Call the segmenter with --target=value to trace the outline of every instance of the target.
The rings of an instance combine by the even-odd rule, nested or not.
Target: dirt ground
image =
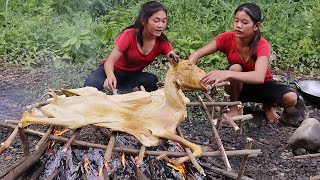
[[[280,123],[276,124],[272,124],[268,123],[265,116],[262,111],[256,109],[258,108],[245,108],[245,114],[251,113],[255,117],[244,126],[244,130],[242,136],[235,132],[230,128],[224,127],[218,132],[226,149],[232,150],[237,149],[243,149],[246,137],[251,137],[254,141],[252,149],[259,149],[263,152],[257,157],[250,159],[246,167],[245,175],[254,179],[309,179],[311,176],[320,175],[320,158],[306,159],[294,159],[291,151],[288,146],[288,140],[296,128],[284,125]],[[83,72],[83,76],[78,75],[80,71],[77,69],[59,70],[50,66],[41,66],[30,68],[0,62],[0,121],[9,120],[18,120],[24,111],[26,106],[35,102],[41,97],[48,88],[71,87],[81,86],[83,78],[87,72]],[[186,138],[190,139],[191,141],[205,146],[210,144],[212,138],[210,126],[207,121],[203,119],[203,114],[200,108],[187,108],[192,114],[182,123],[181,128]],[[10,148],[0,155],[0,169],[4,170],[19,160],[23,154],[21,148],[20,140],[16,139],[12,144]],[[311,104],[306,102],[311,117],[320,119],[319,110]],[[0,127],[0,141],[3,142],[8,136],[11,133],[12,129]],[[231,165],[234,170],[238,170],[240,165],[241,157],[230,158]],[[221,158],[207,158],[213,163],[223,165]],[[31,138],[31,146],[35,144],[39,138]],[[212,172],[205,170],[209,177],[203,177],[203,179],[210,179]],[[223,176],[215,179],[229,179]],[[68,81],[74,81],[69,84]],[[75,78],[70,80],[70,77]],[[200,158],[201,161],[206,161],[204,160]]]

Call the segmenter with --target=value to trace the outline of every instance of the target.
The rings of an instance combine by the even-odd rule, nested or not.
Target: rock
[[[296,130],[289,140],[289,145],[291,149],[295,152],[298,148],[303,148],[309,152],[313,153],[319,151],[320,147],[320,123],[317,119],[313,118],[308,118],[303,121],[300,127],[296,129]]]
[[[296,157],[297,156],[308,154],[307,153],[306,149],[302,148],[298,148],[294,150],[293,153]]]
[[[281,122],[283,122],[285,124],[290,125],[295,127],[299,127],[303,120],[307,119],[309,117],[309,113],[305,105],[304,101],[302,97],[300,97],[299,96],[298,101],[295,107],[286,108],[285,107],[281,116]]]

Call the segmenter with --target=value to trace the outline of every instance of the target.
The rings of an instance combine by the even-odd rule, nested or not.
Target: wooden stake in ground
[[[19,128],[18,130],[19,134],[22,144],[23,148],[24,156],[28,156],[29,154],[29,144],[28,137],[23,130],[23,128]]]
[[[62,152],[66,153],[68,149],[76,138],[80,133],[82,128],[79,128],[75,130],[74,135],[73,133],[69,140],[64,146],[62,150]]]
[[[201,167],[193,155],[190,149],[189,148],[185,148],[185,149],[187,153],[190,158],[190,160],[194,166],[201,175],[206,176],[206,175],[203,168]],[[184,138],[183,134],[182,133],[180,128],[178,127],[177,126],[177,131],[180,136]]]
[[[240,167],[238,175],[237,180],[240,180],[244,173],[246,164],[249,158],[248,154],[247,156],[244,156]],[[247,138],[247,143],[246,141],[245,149],[251,149],[252,147],[253,139],[249,138]]]
[[[0,154],[8,148],[9,148],[12,142],[18,133],[19,129],[18,127],[19,126],[15,127],[13,131],[9,137],[8,137],[6,141],[1,143],[0,146]]]
[[[205,111],[208,118],[212,127],[212,129],[213,137],[215,141],[219,147],[220,152],[226,167],[228,171],[231,171],[232,169],[228,159],[224,148],[219,135],[212,118],[210,113],[208,109],[203,102],[202,98],[199,96],[198,95],[199,100],[203,103],[203,106],[202,106]]]
[[[38,150],[41,145],[42,147],[42,144],[46,142],[49,136],[52,132],[54,130],[55,126],[51,125],[50,125],[46,132],[42,137],[35,147],[35,150]]]

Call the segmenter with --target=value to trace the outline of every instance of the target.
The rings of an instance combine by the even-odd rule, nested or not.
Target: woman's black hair
[[[165,12],[167,15],[167,10],[161,3],[154,1],[150,1],[142,5],[138,16],[137,17],[133,25],[129,26],[123,30],[133,28],[134,28],[138,29],[137,36],[137,40],[140,46],[143,47],[143,41],[142,32],[144,28],[143,22],[144,23],[148,22],[148,19],[155,13],[156,13],[161,10]],[[163,33],[159,36],[160,41],[166,41],[168,40],[165,34]]]
[[[238,11],[242,11],[244,12],[250,17],[254,24],[261,22],[261,11],[259,6],[253,3],[245,3],[238,6],[238,7],[234,12],[234,14],[235,16]],[[254,59],[252,60],[256,60],[257,56],[256,56],[255,52],[257,45],[261,38],[261,34],[260,29],[259,29],[255,31],[253,37],[250,42],[249,44],[250,54],[251,54],[250,56]]]

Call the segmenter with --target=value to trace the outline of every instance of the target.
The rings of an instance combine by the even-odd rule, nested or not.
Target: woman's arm
[[[104,68],[107,78],[104,83],[103,87],[109,90],[112,90],[116,88],[117,82],[116,78],[114,74],[114,65],[116,61],[120,58],[123,53],[119,50],[117,46],[115,46],[111,52],[107,60],[104,64]]]
[[[264,83],[265,76],[268,68],[269,66],[269,60],[267,56],[261,56],[260,58],[259,56],[255,63],[255,67],[254,71],[243,72],[239,72],[227,70],[216,70],[212,71],[207,74],[202,78],[201,82],[205,84],[215,84],[222,81],[235,80],[250,84],[260,84]]]
[[[208,44],[194,52],[189,56],[189,60],[190,60],[195,64],[197,63],[198,59],[199,59],[207,55],[215,53],[217,50],[217,45],[215,40],[212,41]]]

